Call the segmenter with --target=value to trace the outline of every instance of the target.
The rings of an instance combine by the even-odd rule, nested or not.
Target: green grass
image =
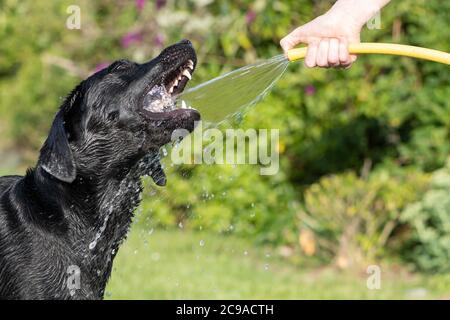
[[[450,294],[450,276],[423,276],[389,270],[382,273],[382,286],[380,290],[368,290],[366,286],[367,275],[364,270],[354,273],[343,273],[332,268],[310,269],[296,266],[277,257],[270,248],[256,247],[247,241],[233,237],[182,231],[145,231],[135,225],[128,239],[120,250],[115,262],[112,276],[106,291],[106,298],[111,299],[403,299],[417,296],[421,298],[448,298]]]

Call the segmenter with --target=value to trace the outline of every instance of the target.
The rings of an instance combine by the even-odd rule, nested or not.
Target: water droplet
[[[248,251],[244,251],[244,255],[247,256],[248,255]]]
[[[199,245],[203,247],[205,245],[205,241],[204,240],[200,240]]]
[[[89,244],[89,249],[92,250],[96,247],[97,241],[95,240]]]
[[[264,266],[264,270],[267,271],[269,270],[269,264],[265,264]]]
[[[178,226],[180,229],[184,229],[182,228],[184,227],[182,222],[179,222]]]

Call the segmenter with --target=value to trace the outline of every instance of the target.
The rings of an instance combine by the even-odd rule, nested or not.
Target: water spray
[[[240,117],[266,95],[284,73],[290,63],[305,58],[307,51],[307,47],[290,49],[286,55],[280,55],[230,72],[187,90],[178,97],[181,103],[192,106],[200,112],[204,121],[215,124],[225,121],[231,118]],[[349,53],[354,54],[378,54],[402,56],[426,60],[450,65],[450,54],[442,51],[406,45],[381,43],[359,43],[349,45]]]

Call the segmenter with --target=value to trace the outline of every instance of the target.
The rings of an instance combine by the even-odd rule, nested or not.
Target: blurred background
[[[271,93],[237,124],[242,128],[280,128],[280,172],[273,176],[260,176],[258,166],[195,165],[174,167],[166,158],[167,186],[160,189],[147,179],[142,204],[137,213],[128,239],[120,249],[106,295],[108,299],[260,298],[289,299],[322,298],[352,299],[405,298],[450,298],[450,74],[448,66],[405,58],[372,55],[361,57],[349,71],[309,69],[294,62]],[[121,57],[142,62],[155,56],[166,46],[183,38],[191,39],[197,51],[199,63],[191,86],[250,63],[280,54],[279,40],[292,29],[325,12],[334,1],[289,0],[281,1],[144,0],[52,1],[0,0],[0,175],[22,173],[35,162],[54,115],[62,100],[79,81]],[[362,40],[366,42],[394,42],[450,51],[450,2],[437,0],[405,0],[392,2],[381,14],[381,29],[363,30]],[[70,4],[81,8],[81,30],[66,29],[67,9]],[[381,267],[381,289],[371,291],[367,286],[369,264]]]

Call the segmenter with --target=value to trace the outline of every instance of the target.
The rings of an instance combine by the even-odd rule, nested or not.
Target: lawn
[[[365,270],[351,273],[338,271],[333,268],[303,268],[292,264],[278,257],[271,248],[257,247],[248,241],[230,236],[220,236],[203,232],[144,230],[136,224],[128,239],[120,250],[115,262],[112,276],[106,291],[106,299],[367,299],[450,298],[450,276],[427,276],[412,274],[402,271],[382,270],[381,290],[367,290]]]

